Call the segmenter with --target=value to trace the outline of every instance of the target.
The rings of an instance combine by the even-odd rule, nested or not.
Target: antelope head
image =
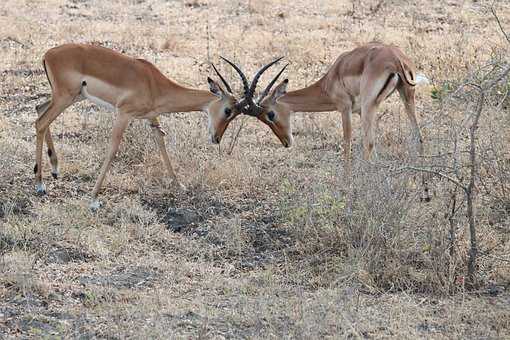
[[[221,57],[225,61],[230,64],[239,75],[243,83],[244,89],[244,98],[238,102],[238,109],[244,114],[255,117],[271,128],[271,129],[285,147],[289,147],[293,144],[293,139],[291,131],[290,111],[285,104],[278,102],[278,99],[286,93],[286,89],[288,82],[288,78],[281,82],[272,92],[271,89],[288,65],[285,65],[260,94],[257,100],[254,99],[255,92],[259,79],[265,71],[283,58],[282,56],[260,68],[255,75],[251,83],[248,82],[247,78],[239,67],[225,58]]]
[[[236,99],[236,97],[233,93],[231,87],[215,66],[213,63],[211,65],[223,84],[223,86],[209,77],[207,79],[209,86],[210,92],[219,98],[208,106],[209,130],[210,141],[215,144],[219,144],[225,131],[232,120],[242,112],[242,108],[245,104],[241,101]]]

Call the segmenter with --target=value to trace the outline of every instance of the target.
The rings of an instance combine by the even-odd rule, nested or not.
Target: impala
[[[163,161],[174,184],[183,189],[173,169],[171,160],[166,150],[164,139],[165,134],[160,125],[158,116],[165,113],[197,111],[206,111],[208,115],[210,140],[214,143],[219,143],[225,130],[230,122],[240,111],[241,107],[232,93],[231,88],[218,71],[214,68],[224,85],[225,89],[212,79],[208,77],[209,91],[185,87],[166,77],[152,64],[146,60],[132,58],[109,49],[93,45],[67,44],[47,50],[43,58],[43,64],[52,92],[51,99],[36,107],[38,118],[36,122],[36,164],[34,169],[37,193],[44,194],[46,190],[42,178],[42,152],[44,140],[46,140],[53,178],[58,178],[58,161],[49,126],[65,109],[74,103],[86,99],[116,112],[109,149],[92,192],[91,208],[96,209],[100,206],[98,194],[105,177],[117,152],[124,132],[132,119],[145,119],[149,121]]]
[[[378,106],[396,90],[399,92],[412,127],[415,142],[419,155],[423,157],[423,143],[415,112],[415,85],[429,82],[425,76],[416,74],[412,62],[397,47],[378,43],[370,43],[340,55],[322,78],[305,88],[287,92],[288,79],[284,80],[271,91],[270,90],[286,66],[276,76],[261,94],[256,102],[253,98],[259,77],[255,77],[249,86],[241,70],[236,69],[244,83],[246,105],[242,107],[243,113],[256,117],[265,124],[269,126],[285,147],[291,146],[293,141],[290,114],[295,111],[316,112],[339,110],[342,116],[344,146],[343,144],[346,172],[351,175],[351,146],[352,130],[351,117],[353,112],[361,114],[362,125],[363,159],[369,159],[375,144],[374,122]],[[425,200],[429,199],[428,190],[425,184]]]

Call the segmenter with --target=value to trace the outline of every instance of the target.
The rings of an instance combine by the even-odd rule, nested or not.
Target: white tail
[[[416,76],[415,83],[418,85],[425,85],[430,84],[430,80],[423,74],[417,74]]]

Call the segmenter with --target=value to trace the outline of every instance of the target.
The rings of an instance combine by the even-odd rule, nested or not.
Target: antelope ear
[[[209,77],[207,77],[207,79],[209,86],[210,92],[214,94],[219,97],[223,97],[224,93],[225,93],[222,87],[215,81]]]
[[[274,102],[276,102],[279,98],[287,93],[287,86],[289,81],[288,79],[284,79],[280,84],[275,87],[271,95],[271,100]]]

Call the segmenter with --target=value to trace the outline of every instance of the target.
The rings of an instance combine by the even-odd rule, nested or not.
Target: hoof
[[[59,174],[58,172],[51,172],[52,177],[55,179],[57,179]]]
[[[97,200],[94,200],[90,203],[89,208],[90,210],[94,212],[98,210],[102,205],[102,204],[99,200],[95,199]]]
[[[36,189],[36,193],[37,195],[41,195],[42,196],[47,194],[45,185],[43,184],[45,183],[40,183],[42,184],[37,184]]]

